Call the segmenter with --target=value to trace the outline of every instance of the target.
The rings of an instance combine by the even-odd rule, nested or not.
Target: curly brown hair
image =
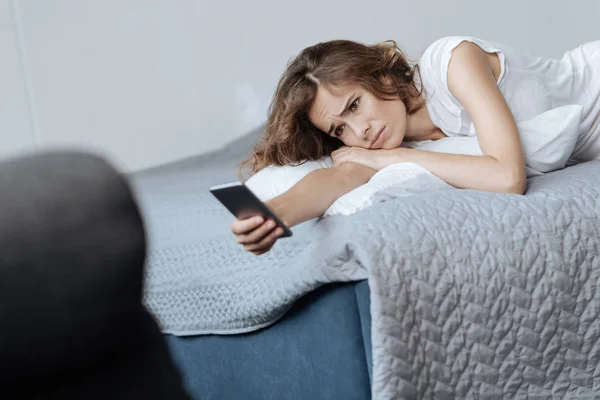
[[[409,114],[413,113],[424,105],[422,90],[415,85],[415,74],[420,73],[417,63],[411,65],[394,40],[387,41],[374,45],[368,45],[346,40],[336,40],[316,44],[305,49],[296,57],[290,61],[278,84],[270,106],[268,120],[264,133],[255,145],[251,156],[240,165],[239,172],[242,177],[247,169],[253,174],[270,165],[295,165],[311,160],[316,160],[328,155],[343,144],[340,140],[325,134],[312,125],[308,118],[308,112],[315,99],[319,85],[330,88],[356,83],[379,98],[386,100],[399,99],[403,101]]]

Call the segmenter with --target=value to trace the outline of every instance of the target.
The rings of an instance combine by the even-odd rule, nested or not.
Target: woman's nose
[[[370,128],[370,125],[365,121],[357,121],[353,124],[352,128],[355,134],[359,139],[363,140],[367,138],[368,138],[368,132]]]

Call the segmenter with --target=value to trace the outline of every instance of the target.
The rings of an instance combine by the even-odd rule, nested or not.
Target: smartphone
[[[292,236],[292,232],[267,206],[242,182],[239,181],[210,187],[210,192],[238,219],[244,219],[256,216],[261,216],[266,220],[270,219],[283,229],[283,234],[279,237],[288,237]]]

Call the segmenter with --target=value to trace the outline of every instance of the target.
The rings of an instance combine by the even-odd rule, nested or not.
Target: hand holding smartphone
[[[239,181],[210,187],[210,192],[239,220],[247,219],[252,217],[259,216],[263,217],[265,221],[270,219],[274,221],[277,225],[283,229],[283,233],[280,237],[288,237],[292,236],[292,232],[278,217],[275,213],[251,192],[244,183]]]

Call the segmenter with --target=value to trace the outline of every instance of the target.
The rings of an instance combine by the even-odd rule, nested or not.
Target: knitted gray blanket
[[[527,196],[506,195],[454,189],[388,200],[349,216],[330,217],[308,222],[294,229],[294,237],[280,240],[268,254],[258,257],[245,253],[234,241],[228,227],[232,218],[207,190],[208,186],[234,180],[234,167],[248,151],[253,136],[249,136],[217,152],[199,158],[134,175],[132,181],[146,222],[150,249],[144,301],[158,319],[163,331],[179,335],[218,333],[231,334],[259,329],[278,320],[300,296],[326,283],[369,279],[371,294],[374,399],[560,397],[585,398],[600,393],[600,293],[597,289],[600,277],[600,162],[590,162],[529,180]]]

